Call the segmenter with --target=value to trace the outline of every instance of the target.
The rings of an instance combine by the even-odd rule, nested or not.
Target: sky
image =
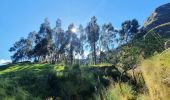
[[[62,27],[66,30],[68,25],[73,22],[77,27],[80,23],[81,24],[85,27],[89,21],[92,16],[96,16],[98,24],[100,25],[111,22],[115,28],[119,28],[122,22],[126,20],[136,18],[139,22],[141,26],[148,16],[152,13],[155,8],[163,4],[170,2],[170,0],[0,0],[0,63],[2,62],[9,61],[12,54],[8,51],[11,46],[18,40],[22,37],[26,37],[28,33],[34,31],[38,31],[41,23],[43,23],[44,19],[47,18],[50,22],[51,27],[54,27],[56,21],[59,17],[62,21]]]

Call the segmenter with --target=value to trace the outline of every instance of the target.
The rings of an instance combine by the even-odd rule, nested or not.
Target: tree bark
[[[95,47],[93,47],[94,51],[94,63],[96,66],[96,44],[95,41],[93,46]]]

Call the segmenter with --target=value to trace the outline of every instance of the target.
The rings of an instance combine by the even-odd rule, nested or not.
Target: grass
[[[90,65],[88,66],[95,67],[101,67],[108,66],[112,66],[112,64],[110,63],[102,63],[94,65]]]
[[[42,64],[34,63],[36,64],[32,63],[20,63],[18,64],[13,64],[2,66],[0,68],[0,75],[3,76],[14,74],[14,75],[21,74],[33,73],[37,74],[37,76],[41,74],[42,72],[42,74],[47,71],[49,71],[49,70],[58,72],[64,70],[64,66],[60,65],[46,64]]]
[[[146,85],[148,89],[149,94],[149,98],[153,100],[169,100],[170,96],[170,73],[169,75],[170,71],[170,49],[166,50],[160,54],[158,54],[146,60],[144,60],[140,67],[141,67],[142,72]]]
[[[107,80],[101,80],[100,85],[98,82],[99,76],[98,76],[92,71],[83,71],[84,67],[84,65],[81,70],[78,65],[72,66],[67,65],[67,66],[58,65],[50,64],[27,63],[16,63],[18,64],[13,64],[5,65],[0,67],[0,98],[4,98],[4,100],[7,98],[7,100],[30,100],[50,98],[54,96],[61,99],[70,99],[70,100],[78,98],[82,100],[85,100],[93,97],[91,96],[95,91],[95,87],[98,88],[103,84],[106,84]],[[11,93],[9,93],[14,95],[7,95],[9,94],[5,91],[9,91],[8,88],[9,87],[11,88],[15,91],[11,91]],[[16,96],[20,93],[23,97],[20,99]],[[91,67],[85,66],[89,69]],[[2,82],[4,81],[3,80],[9,80],[7,81]],[[4,85],[8,85],[4,87],[3,88]],[[102,78],[102,76],[99,77]],[[1,86],[2,83],[2,88]],[[30,97],[32,98],[27,98]]]
[[[135,99],[135,93],[132,88],[128,83],[119,83],[121,84],[115,83],[117,84],[113,84],[106,89],[104,98],[106,99],[104,100],[131,100]]]
[[[4,100],[42,100],[39,98],[45,98],[50,96],[51,94],[48,93],[48,91],[49,85],[48,80],[50,77],[51,72],[56,72],[54,73],[60,72],[64,70],[64,66],[60,65],[47,64],[29,63],[19,63],[17,64],[12,64],[1,66],[0,67],[0,98]],[[57,73],[56,75],[58,75]]]

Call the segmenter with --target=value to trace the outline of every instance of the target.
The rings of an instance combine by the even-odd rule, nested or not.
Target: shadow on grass
[[[89,67],[85,68],[81,68],[77,65],[71,66],[65,66],[65,70],[56,71],[56,65],[46,64],[34,64],[28,63],[30,64],[24,63],[20,63],[22,64],[16,64],[18,65],[17,70],[12,71],[1,74],[0,79],[3,79],[8,78],[13,81],[15,82],[23,89],[32,97],[37,97],[41,99],[53,98],[54,100],[58,99],[65,100],[86,100],[90,99],[94,100],[94,94],[98,93],[105,87],[109,86],[109,85],[111,81],[118,82],[120,78],[121,73],[114,66],[98,67],[93,68]],[[127,76],[122,75],[121,80],[123,82],[128,82],[130,78]],[[10,67],[11,66],[7,64],[6,69],[1,70],[3,71]],[[17,66],[13,65],[11,65],[15,67]],[[62,66],[58,66],[59,68]]]

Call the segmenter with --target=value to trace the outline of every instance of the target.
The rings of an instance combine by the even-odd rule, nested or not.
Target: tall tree
[[[90,43],[91,49],[93,52],[93,60],[95,65],[97,62],[97,61],[96,57],[97,59],[96,54],[96,47],[97,45],[96,44],[99,38],[99,31],[100,29],[98,23],[97,25],[97,20],[95,16],[94,15],[91,19],[91,20],[88,24],[86,28],[87,38],[88,36],[88,42]]]
[[[127,20],[123,22],[121,26],[122,26],[122,28],[119,32],[120,36],[120,38],[123,42],[124,39],[124,43],[126,43],[131,40],[135,37],[139,30],[138,27],[139,29],[139,25],[137,20],[135,19],[134,18],[131,22],[131,20]]]
[[[117,33],[114,29],[114,28],[111,23],[107,24],[104,24],[102,27],[101,33],[100,36],[100,62],[105,61],[107,61],[111,59],[109,58],[108,58],[110,54],[111,52],[112,54],[111,50],[115,48],[116,47],[114,47],[117,42],[116,41],[116,35]]]
[[[74,55],[78,53],[79,47],[79,41],[77,36],[74,30],[75,28],[74,24],[70,24],[68,27],[68,29],[65,34],[66,34],[66,41],[68,42],[67,46],[66,50],[67,49],[69,60],[71,65],[72,63],[73,65],[73,61]]]
[[[82,25],[79,25],[78,31],[79,35],[79,44],[78,42],[79,46],[78,45],[79,50],[78,48],[79,56],[82,56],[81,57],[83,60],[84,56],[84,50],[86,43],[86,38],[87,40],[86,36],[85,31]],[[80,61],[80,57],[79,57],[79,61]],[[79,63],[80,63],[81,62],[79,62]]]
[[[41,24],[40,29],[37,35],[36,36],[37,40],[36,38],[36,44],[34,50],[35,55],[38,56],[38,60],[41,61],[45,61],[46,63],[48,59],[51,55],[52,49],[52,30],[50,26],[50,23],[49,23],[47,18],[45,19],[43,24]]]
[[[34,58],[34,50],[33,52],[34,48],[35,44],[36,45],[35,41],[36,43],[36,37],[37,33],[34,31],[29,33],[27,38],[28,44],[28,48],[30,48],[29,58]]]
[[[107,52],[105,51],[109,51],[109,50],[114,48],[114,44],[116,35],[116,33],[114,29],[114,28],[110,22],[109,24],[105,24],[102,26],[102,30],[100,38],[101,43],[102,47],[102,51]]]
[[[61,20],[59,19],[57,19],[55,28],[53,30],[54,37],[55,47],[55,56],[54,54],[55,61],[59,62],[61,59],[62,61],[61,57],[62,59],[61,55],[65,52],[65,35],[64,31],[61,27]]]

